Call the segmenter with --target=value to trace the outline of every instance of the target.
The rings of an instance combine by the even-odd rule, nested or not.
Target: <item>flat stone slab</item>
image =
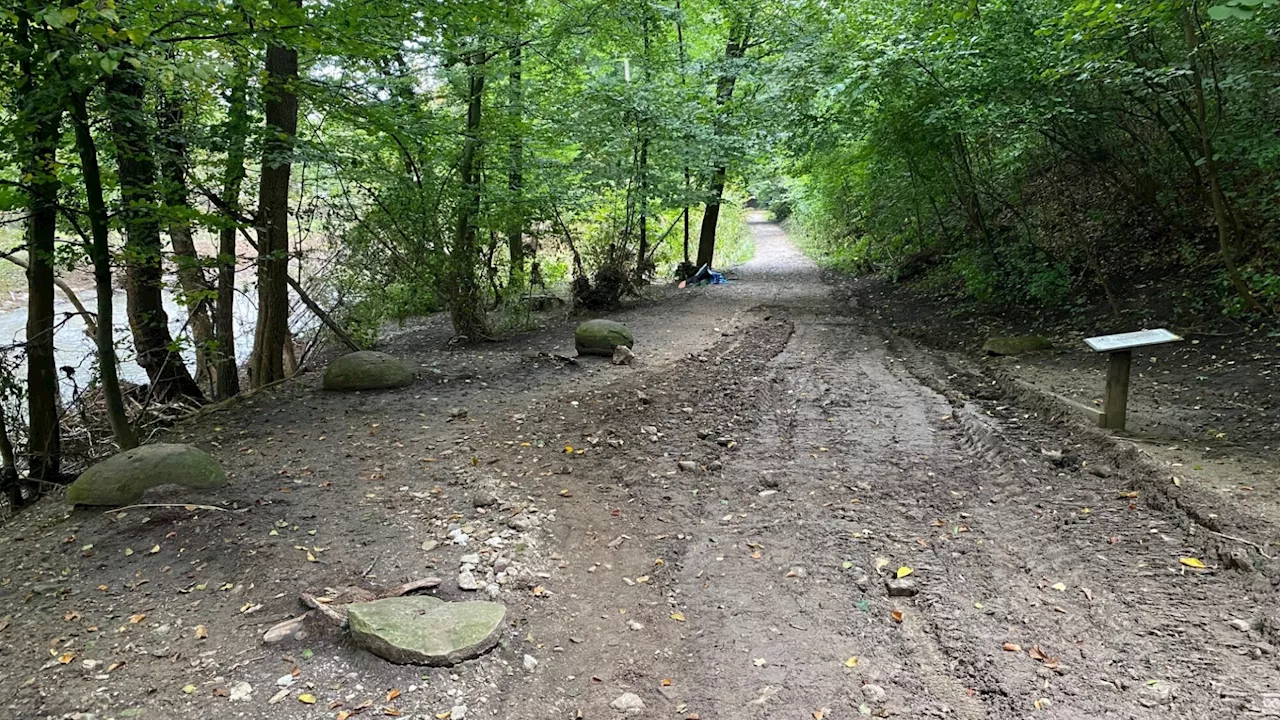
[[[382,389],[405,387],[413,383],[415,378],[408,366],[400,359],[385,353],[374,351],[358,351],[341,356],[332,362],[326,370],[323,380],[324,390],[347,391]]]
[[[115,455],[89,468],[67,489],[66,502],[73,505],[115,506],[131,504],[140,500],[147,489],[169,484],[202,489],[227,486],[227,477],[217,460],[197,447],[187,444],[156,443],[142,446]]]
[[[435,666],[451,666],[479,656],[496,645],[504,625],[506,610],[505,605],[485,601],[447,602],[431,596],[405,596],[348,605],[348,618],[351,637],[360,646],[393,663]]]

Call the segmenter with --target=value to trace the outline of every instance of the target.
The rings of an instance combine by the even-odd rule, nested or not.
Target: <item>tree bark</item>
[[[507,234],[510,266],[508,287],[519,289],[525,285],[525,256],[523,242],[525,215],[522,196],[523,178],[523,147],[520,124],[523,117],[522,61],[521,45],[518,36],[509,51],[509,110],[512,127],[509,164],[508,184],[511,200],[511,214]]]
[[[121,66],[107,81],[108,110],[116,149],[117,171],[122,209],[120,213],[126,233],[124,252],[128,316],[139,365],[145,370],[152,384],[154,396],[163,401],[183,397],[203,401],[203,396],[176,347],[168,327],[168,316],[163,305],[163,254],[158,210],[156,158],[151,143],[154,130],[145,111],[145,87],[140,73]]]
[[[91,232],[89,251],[93,264],[97,297],[98,325],[97,342],[102,390],[109,420],[117,444],[123,451],[138,446],[136,435],[128,419],[119,382],[113,334],[113,291],[111,277],[111,254],[109,244],[108,217],[103,194],[98,153],[89,124],[84,95],[76,95],[73,99],[72,117],[75,126],[76,144],[81,160]]]
[[[21,149],[26,173],[31,176],[26,237],[29,261],[27,274],[29,295],[26,328],[27,377],[27,400],[29,427],[27,453],[30,477],[35,480],[56,481],[60,476],[61,441],[59,419],[60,400],[54,346],[54,259],[59,182],[55,170],[61,111],[42,113],[35,95],[40,84],[29,59],[35,52],[29,37],[29,19],[24,8],[20,12],[17,24],[16,40],[20,50],[25,52],[20,64],[20,78],[16,91],[23,127],[28,132],[18,137],[30,137],[30,145]]]
[[[183,126],[184,110],[181,97],[166,95],[159,110],[159,138],[163,150],[160,163],[167,230],[175,258],[177,276],[190,317],[190,325],[196,353],[196,377],[208,383],[210,389],[214,385],[209,355],[214,343],[213,326],[209,311],[213,290],[205,276],[193,239],[190,219],[195,213],[190,204],[187,177],[187,144]]]
[[[459,167],[462,184],[462,195],[459,203],[457,225],[450,260],[450,272],[452,279],[451,314],[455,335],[474,341],[486,336],[487,328],[476,271],[479,260],[476,223],[481,197],[480,179],[477,170],[480,140],[479,135],[484,84],[483,57],[477,51],[466,58],[468,73],[468,90],[464,148]]]
[[[258,303],[254,345],[250,363],[250,382],[256,388],[287,378],[284,362],[285,344],[289,338],[288,257],[288,206],[293,145],[297,127],[298,103],[294,88],[298,72],[298,55],[295,49],[274,45],[267,49],[266,60],[265,109],[266,135],[259,192],[257,273]]]
[[[725,53],[725,67],[717,81],[716,103],[718,115],[717,124],[723,123],[722,115],[725,107],[732,99],[738,71],[737,62],[745,56],[750,32],[750,22],[736,14],[731,21]],[[709,265],[713,263],[718,220],[727,176],[727,162],[718,162],[712,173],[707,202],[700,231],[697,261],[698,266]]]
[[[237,229],[241,190],[245,177],[246,143],[249,127],[246,74],[242,71],[233,82],[229,96],[228,121],[226,128],[226,152],[221,199],[228,212],[219,234],[218,272],[214,325],[217,353],[213,360],[216,398],[226,399],[237,395],[240,391],[234,324],[235,280],[237,257]]]

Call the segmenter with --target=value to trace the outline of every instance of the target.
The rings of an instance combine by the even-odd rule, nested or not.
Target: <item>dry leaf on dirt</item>
[[[1017,643],[1007,642],[1002,645],[1002,650],[1009,652],[1020,652],[1022,648]]]
[[[394,700],[401,695],[401,691],[398,689],[392,689],[387,692],[386,699],[389,702]]]
[[[899,610],[893,610],[891,613],[891,617],[893,621],[899,623],[903,622],[903,612]]]
[[[131,624],[137,624],[142,622],[146,618],[146,614],[136,614],[129,617],[128,622]]]
[[[195,637],[198,639],[208,639],[208,632],[206,626],[202,624],[195,626]]]
[[[1182,565],[1194,568],[1203,569],[1207,567],[1201,560],[1191,557],[1182,557],[1178,559]]]
[[[859,659],[857,656],[851,656],[844,662],[844,666],[848,668],[853,668],[858,665]]]
[[[897,570],[896,575],[898,579],[902,579],[914,573],[914,569],[908,566],[902,566]]]
[[[304,693],[298,696],[298,701],[305,704],[316,704],[316,699],[313,694],[308,693]]]
[[[670,619],[674,620],[678,622],[685,622],[686,620],[685,616],[679,612],[675,612],[670,615]]]

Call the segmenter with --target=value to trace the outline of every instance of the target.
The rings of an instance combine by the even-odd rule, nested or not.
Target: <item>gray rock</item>
[[[249,683],[241,681],[234,684],[229,688],[229,700],[233,702],[242,701],[251,701],[253,688]]]
[[[990,337],[981,349],[989,355],[1010,356],[1019,355],[1030,352],[1042,351],[1052,349],[1052,342],[1046,337],[1035,335],[1018,336]]]
[[[89,468],[67,489],[66,502],[70,504],[107,506],[124,505],[139,501],[147,489],[163,485],[174,484],[192,488],[217,488],[227,485],[227,477],[217,460],[207,453],[191,445],[155,443],[119,453]]]
[[[636,356],[634,352],[626,345],[617,345],[612,356],[612,364],[617,365],[629,365]]]
[[[468,711],[468,707],[465,705],[456,705],[451,708],[449,716],[449,720],[464,720]]]
[[[532,672],[537,669],[538,662],[536,658],[528,654],[524,654],[523,657],[522,662],[524,669],[528,672]]]
[[[642,699],[638,695],[628,692],[618,697],[610,703],[610,707],[616,710],[629,714],[638,714],[645,709],[645,705]]]
[[[886,583],[887,590],[890,597],[910,597],[918,594],[919,590],[918,586],[914,579],[910,577],[889,579]]]
[[[474,591],[479,589],[479,584],[473,573],[469,570],[464,570],[459,573],[458,580],[458,585],[461,590]]]
[[[1227,621],[1228,625],[1241,632],[1249,632],[1251,629],[1251,625],[1247,620],[1239,619],[1232,619]]]
[[[679,470],[686,472],[695,472],[700,468],[696,462],[686,460],[682,460],[677,463]]]
[[[579,355],[593,355],[612,357],[619,345],[634,348],[634,339],[631,332],[625,325],[611,320],[595,319],[580,323],[575,330],[575,347]]]
[[[354,642],[378,656],[395,663],[437,666],[450,666],[481,655],[497,644],[505,621],[506,607],[489,601],[447,602],[431,596],[407,596],[351,604],[348,608],[349,628]]]
[[[868,702],[875,703],[881,703],[885,701],[886,697],[886,691],[880,686],[872,684],[862,685],[862,692],[863,696]]]
[[[358,351],[340,357],[331,363],[326,370],[322,385],[325,390],[342,391],[368,390],[404,387],[414,383],[414,376],[405,363],[396,357],[376,351]]]

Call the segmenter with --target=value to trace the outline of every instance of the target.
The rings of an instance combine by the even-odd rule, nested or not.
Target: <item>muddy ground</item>
[[[192,441],[215,453],[232,475],[232,487],[203,497],[171,490],[148,500],[212,506],[67,511],[51,498],[0,530],[0,600],[4,605],[0,698],[14,718],[335,718],[340,717],[621,718],[610,704],[626,692],[637,694],[651,718],[1214,718],[1280,715],[1275,561],[1271,549],[1228,538],[1274,531],[1264,516],[1237,508],[1189,478],[1176,484],[1158,461],[1006,393],[993,375],[884,330],[864,308],[841,300],[775,225],[756,222],[757,257],[727,286],[669,293],[616,316],[634,329],[639,359],[627,368],[585,358],[576,366],[539,353],[570,355],[572,320],[501,343],[472,349],[445,349],[446,332],[431,324],[399,334],[383,348],[415,362],[421,379],[401,392],[323,394],[313,374],[177,428],[168,439]],[[451,669],[394,666],[365,653],[322,621],[277,646],[259,641],[265,627],[300,612],[298,593],[333,594],[348,584],[377,589],[434,574],[446,600],[478,595],[457,588],[459,558],[468,552],[511,565],[496,596],[509,607],[508,628],[494,652]],[[915,595],[889,597],[886,582],[909,568]]]

